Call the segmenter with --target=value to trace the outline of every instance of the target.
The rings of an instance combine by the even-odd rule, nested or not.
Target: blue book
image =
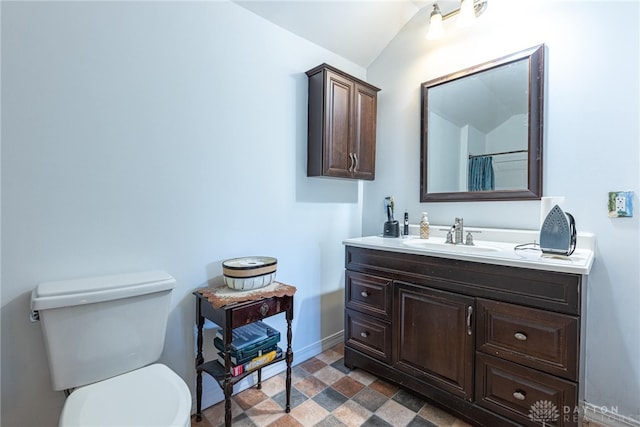
[[[254,346],[259,345],[264,342],[273,342],[274,338],[276,344],[280,339],[280,332],[261,321],[258,321],[232,330],[231,354],[242,352],[243,349]],[[223,338],[222,329],[217,329],[216,336],[220,344],[224,343]]]

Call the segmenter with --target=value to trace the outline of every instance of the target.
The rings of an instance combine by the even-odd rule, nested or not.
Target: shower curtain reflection
[[[495,179],[492,156],[476,156],[469,158],[468,169],[469,167],[468,180],[468,191],[489,191],[495,189]]]

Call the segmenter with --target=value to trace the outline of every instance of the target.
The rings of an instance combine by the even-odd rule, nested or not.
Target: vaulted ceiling
[[[233,0],[239,5],[291,32],[344,57],[361,66],[368,67],[411,18],[424,7],[431,9],[434,0],[254,0]],[[437,1],[443,13],[456,9],[459,4],[458,0]]]

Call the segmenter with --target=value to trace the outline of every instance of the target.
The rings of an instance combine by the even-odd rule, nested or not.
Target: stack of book
[[[282,355],[282,351],[277,345],[280,340],[280,332],[261,321],[259,321],[237,328],[233,329],[231,348],[229,353],[231,365],[231,375],[236,376],[248,371],[255,369],[278,358]],[[224,368],[225,364],[225,349],[222,332],[219,328],[214,339],[214,346],[218,349],[217,360]]]

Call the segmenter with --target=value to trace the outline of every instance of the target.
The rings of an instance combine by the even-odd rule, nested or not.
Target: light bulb
[[[429,27],[427,34],[427,40],[435,40],[440,38],[444,35],[444,31],[442,21],[442,15],[438,6],[436,3],[432,12],[431,11]]]
[[[475,20],[474,0],[461,0],[460,12],[457,21],[457,27],[467,27],[473,24]]]

